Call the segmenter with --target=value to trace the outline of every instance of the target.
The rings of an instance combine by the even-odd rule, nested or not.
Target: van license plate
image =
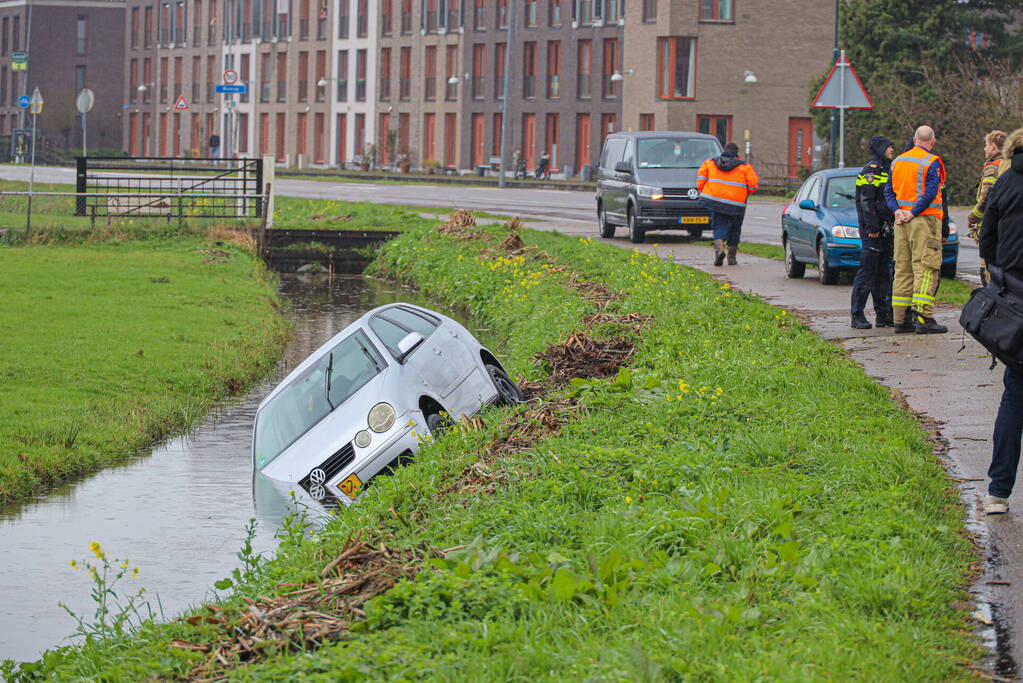
[[[709,217],[705,216],[689,216],[685,217],[679,217],[678,222],[681,224],[705,224],[709,223]]]
[[[338,488],[353,501],[357,496],[363,484],[356,474],[353,473],[339,483]]]

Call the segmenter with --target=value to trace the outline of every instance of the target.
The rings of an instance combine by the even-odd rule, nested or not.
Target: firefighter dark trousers
[[[911,306],[920,314],[929,318],[933,317],[935,296],[939,283],[942,254],[941,221],[938,217],[930,215],[922,215],[895,227],[894,247],[895,267],[892,301],[895,321],[900,322],[904,320],[907,310]]]
[[[863,314],[868,297],[872,298],[876,321],[893,321],[891,267],[893,246],[891,239],[877,238],[864,238],[860,256],[860,264],[853,282],[851,297],[851,314],[855,317]]]
[[[994,497],[1007,498],[1013,490],[1020,458],[1021,438],[1023,431],[1023,375],[1006,366],[1004,373],[1004,389],[993,431],[993,446],[992,459],[988,472],[990,480],[988,492]]]

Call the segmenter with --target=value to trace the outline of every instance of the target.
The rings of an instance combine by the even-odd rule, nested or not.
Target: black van
[[[696,177],[698,169],[705,159],[719,155],[722,149],[716,137],[700,133],[647,131],[610,134],[605,140],[597,174],[597,212],[600,235],[606,238],[613,237],[617,225],[628,226],[630,240],[635,243],[643,242],[647,230],[684,229],[694,238],[699,238],[704,230],[709,228],[709,212],[699,204]]]

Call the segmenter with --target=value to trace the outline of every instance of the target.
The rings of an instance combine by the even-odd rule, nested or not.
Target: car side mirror
[[[425,339],[422,335],[416,332],[411,332],[398,342],[398,349],[399,353],[398,360],[401,364]]]
[[[622,173],[632,174],[633,171],[630,163],[622,161],[616,163],[614,168],[615,172]]]
[[[815,210],[817,207],[812,199],[804,199],[799,202],[799,208],[809,210]]]

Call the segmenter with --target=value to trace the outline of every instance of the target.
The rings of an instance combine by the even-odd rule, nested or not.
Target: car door
[[[813,201],[814,209],[804,209],[797,204],[795,214],[793,237],[793,253],[798,257],[805,260],[814,260],[816,256],[816,233],[819,222],[820,191],[822,186],[821,176],[814,176],[809,180],[806,194],[801,201],[808,200]]]
[[[599,172],[604,205],[607,215],[617,223],[624,223],[624,199],[623,195],[627,195],[628,186],[623,184],[619,174],[614,169],[615,164],[622,160],[625,144],[624,138],[608,138],[601,159],[601,164]]]

